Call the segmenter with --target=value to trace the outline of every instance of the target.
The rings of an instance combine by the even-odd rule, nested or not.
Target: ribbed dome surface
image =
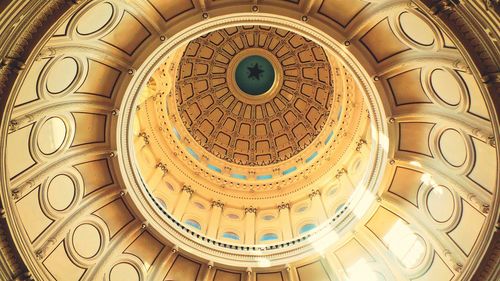
[[[180,63],[177,83],[178,109],[186,127],[198,143],[211,153],[226,161],[249,166],[274,164],[292,157],[308,146],[321,130],[329,115],[334,95],[333,91],[331,68],[324,50],[315,43],[295,33],[265,26],[245,26],[215,31],[189,42]],[[237,65],[243,58],[261,54],[275,62],[276,84],[266,94],[253,97],[247,95],[239,89],[235,80]]]

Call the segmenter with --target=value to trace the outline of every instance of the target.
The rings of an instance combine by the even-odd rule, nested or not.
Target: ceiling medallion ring
[[[261,48],[249,48],[240,52],[234,56],[229,64],[227,73],[228,77],[227,81],[229,88],[236,97],[245,103],[252,104],[262,104],[274,98],[283,84],[283,70],[279,61],[273,53]],[[236,71],[241,62],[251,56],[259,56],[269,61],[274,69],[274,80],[272,85],[266,92],[259,94],[249,94],[241,89],[237,82]]]
[[[172,36],[161,46],[152,52],[138,69],[136,74],[132,79],[127,89],[128,94],[121,104],[117,130],[118,162],[123,178],[123,184],[131,189],[124,193],[125,198],[138,209],[148,222],[150,227],[170,241],[188,247],[199,256],[211,260],[219,260],[223,257],[234,256],[233,266],[249,266],[260,267],[255,257],[266,258],[269,266],[284,263],[281,254],[285,252],[294,252],[293,256],[288,257],[285,262],[292,262],[300,257],[315,250],[307,238],[300,237],[295,243],[280,245],[268,245],[264,251],[241,251],[239,246],[224,243],[220,244],[209,242],[204,238],[194,236],[180,223],[165,219],[165,215],[158,208],[154,207],[156,203],[148,194],[147,188],[135,164],[137,160],[134,149],[132,125],[137,102],[142,89],[148,82],[153,72],[176,47],[211,31],[237,25],[264,24],[293,31],[301,35],[305,35],[314,40],[337,55],[342,62],[352,71],[367,100],[373,129],[373,149],[370,157],[372,169],[370,173],[365,176],[367,180],[365,186],[366,192],[372,192],[377,189],[381,176],[383,168],[386,164],[387,152],[383,145],[379,143],[379,136],[387,134],[387,126],[384,122],[383,106],[368,73],[356,63],[356,59],[345,51],[338,42],[325,33],[312,26],[306,26],[283,16],[268,14],[253,15],[244,13],[217,17],[192,25],[187,29]],[[340,227],[341,222],[356,221],[355,216],[352,212],[345,212],[340,218],[320,226],[308,236],[318,233],[341,231],[347,231],[348,226],[343,223]],[[325,247],[334,242],[322,239]],[[356,207],[360,200],[354,200],[352,207]]]

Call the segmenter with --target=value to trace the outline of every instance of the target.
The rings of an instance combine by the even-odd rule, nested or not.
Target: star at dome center
[[[262,56],[256,55],[251,55],[242,59],[238,64],[235,71],[235,80],[240,90],[244,93],[253,96],[258,96],[269,92],[275,82],[275,71],[271,62]]]

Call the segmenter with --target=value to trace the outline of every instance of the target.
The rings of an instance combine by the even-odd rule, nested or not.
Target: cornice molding
[[[5,121],[7,117],[5,108],[13,86],[18,76],[23,70],[39,44],[47,33],[62,16],[76,4],[74,1],[62,0],[47,1],[39,0],[32,1],[26,0],[22,1],[5,1],[0,10],[0,17],[7,19],[1,23],[0,30],[0,112],[0,131],[7,132],[9,123]],[[2,213],[0,220],[0,280],[34,280],[34,276],[29,271],[13,240],[12,230],[7,222],[5,212],[6,200],[10,199],[8,192],[1,192],[1,199],[0,206]],[[1,189],[5,190],[6,183],[2,175]]]

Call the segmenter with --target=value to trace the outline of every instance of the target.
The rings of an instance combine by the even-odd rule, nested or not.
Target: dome
[[[334,97],[330,65],[325,50],[313,42],[294,33],[266,26],[242,26],[212,32],[188,43],[180,62],[176,88],[176,92],[179,114],[183,121],[184,125],[196,142],[210,153],[226,161],[248,166],[261,166],[277,163],[295,156],[310,144],[321,131],[329,116]]]
[[[498,142],[500,137],[497,33],[498,5],[490,1],[344,1],[338,0],[304,1],[287,0],[177,1],[16,1],[0,4],[0,107],[2,111],[0,126],[0,191],[2,218],[0,225],[0,280],[174,280],[185,281],[498,280],[499,158]]]

